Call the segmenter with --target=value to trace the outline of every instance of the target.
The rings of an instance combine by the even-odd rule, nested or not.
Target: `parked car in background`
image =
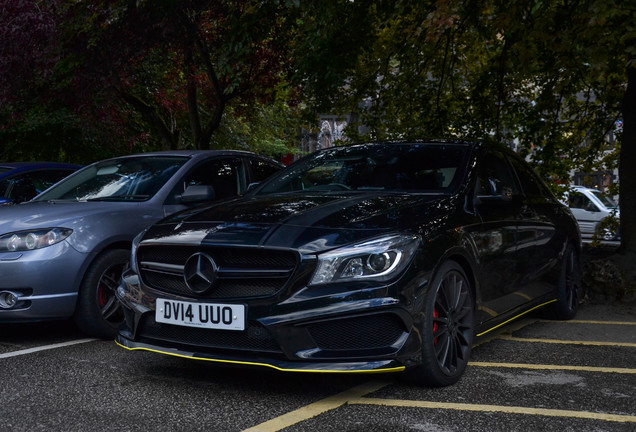
[[[50,162],[2,162],[0,165],[0,205],[15,204],[30,200],[31,199],[51,186],[69,175],[79,169],[82,165]]]
[[[221,201],[244,193],[250,183],[259,182],[282,168],[282,164],[247,152],[231,151],[172,151],[128,156],[101,161],[88,166],[55,185],[29,202],[1,209],[0,225],[0,323],[73,317],[78,326],[88,334],[101,337],[113,337],[123,317],[114,293],[123,270],[127,267],[132,239],[147,226],[172,213],[206,201]]]
[[[596,233],[600,239],[609,241],[619,239],[619,232],[615,225],[609,224],[601,224],[607,217],[614,217],[618,220],[620,216],[618,204],[609,196],[598,190],[581,186],[573,186],[569,192],[567,197],[569,207],[578,222],[580,229],[583,238],[592,238]]]
[[[425,141],[370,144],[325,149],[294,163],[242,197],[177,213],[150,227],[134,240],[130,269],[125,271],[116,295],[123,303],[125,318],[116,342],[130,350],[145,350],[227,364],[261,366],[287,371],[328,372],[406,372],[405,379],[414,383],[441,386],[457,382],[469,361],[473,340],[534,309],[545,308],[556,318],[569,319],[575,315],[582,295],[580,281],[580,234],[571,212],[555,198],[526,162],[505,148],[467,142]]]

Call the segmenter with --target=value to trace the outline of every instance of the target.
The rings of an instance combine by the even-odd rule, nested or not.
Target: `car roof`
[[[277,163],[281,163],[270,158],[247,151],[239,150],[164,150],[166,151],[147,152],[121,156],[105,159],[103,160],[112,160],[128,158],[143,157],[151,157],[155,156],[164,157],[177,156],[195,158],[201,158],[211,156],[241,156],[243,157],[248,156],[262,159]]]
[[[579,185],[574,185],[570,187],[572,188],[580,191],[585,191],[602,192],[597,189],[587,187]]]
[[[416,139],[412,140],[392,140],[352,144],[353,147],[358,145],[362,146],[377,145],[410,145],[433,144],[475,146],[480,144],[474,141],[461,140],[441,139]]]
[[[47,168],[52,167],[56,168],[58,167],[67,168],[65,167],[76,168],[82,166],[80,165],[67,163],[53,162],[0,162],[0,168],[36,168]]]

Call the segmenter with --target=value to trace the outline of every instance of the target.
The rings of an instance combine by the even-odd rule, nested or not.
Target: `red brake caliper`
[[[436,331],[437,332],[439,325],[436,321],[434,321],[433,326],[433,334],[435,335]],[[436,308],[435,308],[433,312],[433,314],[434,320],[438,318],[439,318],[439,314]],[[435,338],[434,341],[434,342],[435,347],[438,343],[438,338]]]
[[[98,302],[100,307],[104,307],[106,304],[108,300],[106,293],[106,288],[100,284],[99,288],[98,289]]]

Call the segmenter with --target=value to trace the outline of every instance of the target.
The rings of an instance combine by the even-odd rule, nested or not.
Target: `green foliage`
[[[16,2],[0,11],[0,46],[31,47],[36,71],[25,79],[8,80],[10,69],[29,71],[18,50],[1,51],[8,56],[0,58],[0,75],[7,78],[0,100],[16,102],[10,110],[5,102],[0,107],[0,118],[12,137],[23,139],[19,124],[35,120],[28,112],[33,109],[52,113],[51,119],[73,112],[78,138],[99,142],[99,148],[108,147],[111,154],[139,149],[146,150],[191,147],[204,149],[210,147],[213,133],[220,127],[226,108],[231,107],[236,114],[244,107],[260,107],[275,100],[278,83],[284,80],[289,66],[288,44],[295,24],[294,15],[299,6],[295,1],[264,2],[251,0],[209,2],[204,0],[162,1],[95,0],[84,2],[69,0],[54,0],[41,7],[30,2]],[[60,124],[60,128],[68,131],[68,125]]]
[[[615,236],[620,232],[620,223],[619,216],[618,218],[615,211],[614,211],[600,222],[595,233],[593,234],[592,241],[590,244],[593,247],[598,247],[602,245],[602,241],[609,240],[614,240]]]
[[[303,126],[302,121],[295,110],[286,103],[283,97],[279,96],[274,102],[266,104],[255,104],[243,106],[236,109],[232,107],[228,108],[219,128],[212,140],[212,148],[225,149],[238,149],[252,151],[280,160],[280,156],[299,151],[296,145],[298,132]]]
[[[349,57],[339,73],[341,91],[330,95],[337,113],[357,112],[359,121],[350,125],[346,135],[354,141],[418,137],[493,139],[505,143],[526,155],[530,155],[538,170],[549,183],[567,183],[574,168],[591,170],[599,167],[605,136],[612,131],[621,114],[621,99],[625,90],[626,79],[624,71],[630,47],[622,32],[633,28],[634,11],[620,7],[617,3],[592,0],[573,3],[528,0],[519,2],[443,0],[418,2],[400,1],[390,3],[374,2],[375,8],[365,2],[367,12],[362,27],[367,42],[348,52],[357,56],[354,64]],[[608,170],[616,167],[608,157],[601,161]],[[358,133],[360,123],[368,127],[366,132]],[[333,88],[333,84],[321,83],[323,88]]]

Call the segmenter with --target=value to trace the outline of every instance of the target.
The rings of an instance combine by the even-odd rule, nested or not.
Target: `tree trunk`
[[[623,102],[623,130],[619,164],[620,223],[621,229],[621,242],[620,253],[625,254],[636,254],[636,173],[635,169],[636,159],[636,59],[632,59],[631,65],[627,68],[628,83]]]
[[[118,88],[118,92],[122,99],[138,111],[146,122],[150,125],[157,135],[160,137],[162,145],[162,150],[173,150],[178,148],[179,136],[179,130],[171,131],[164,120],[158,113],[156,109],[132,94]]]

